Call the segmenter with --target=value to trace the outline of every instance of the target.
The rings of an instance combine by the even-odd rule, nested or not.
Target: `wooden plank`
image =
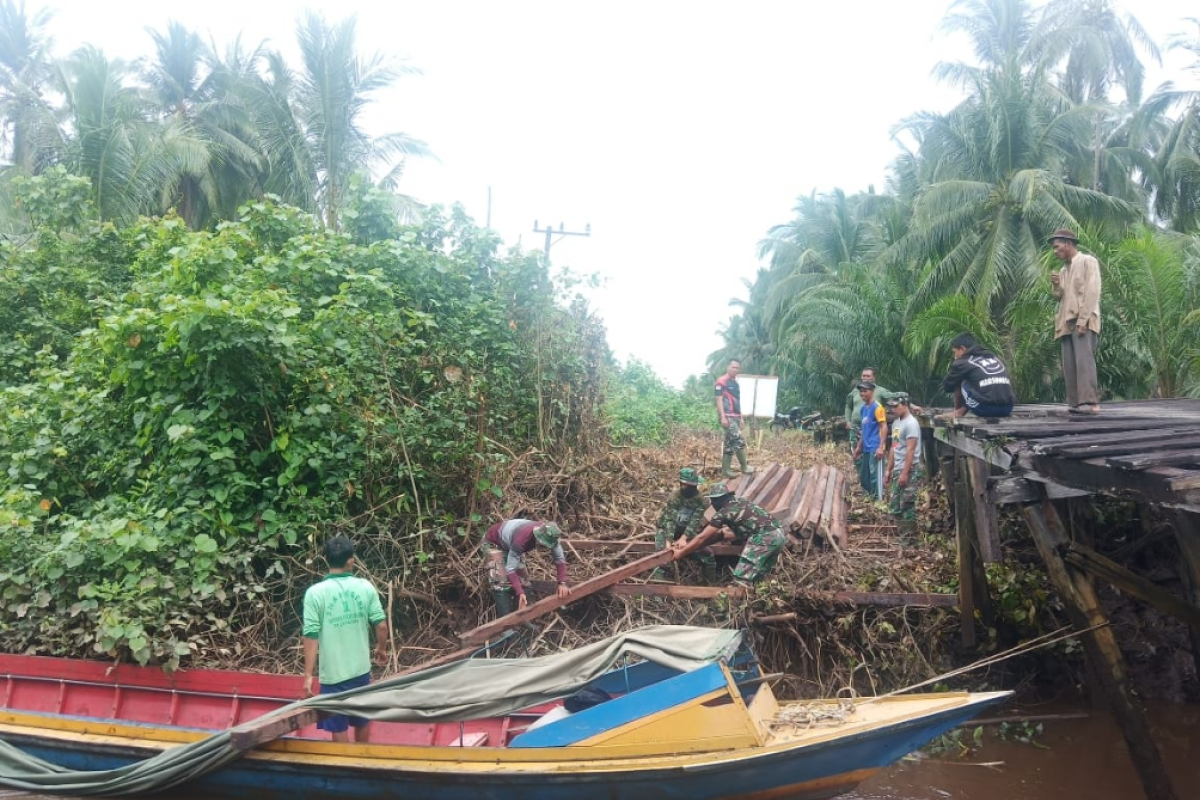
[[[981,458],[1003,470],[1009,470],[1015,462],[1015,457],[1010,449],[1011,445],[995,445],[990,443],[986,444],[968,437],[965,432],[949,428],[939,428],[934,431],[937,440],[944,443],[953,449],[973,456]]]
[[[568,545],[576,551],[583,552],[612,550],[623,551],[627,553],[644,555],[656,552],[655,543],[650,541],[600,540],[574,539],[562,539],[564,547]],[[718,544],[709,546],[715,555],[728,556],[735,556],[740,554],[743,546],[737,545],[731,545]]]
[[[958,595],[934,593],[891,593],[848,591],[813,593],[805,595],[806,599],[824,601],[831,605],[844,605],[890,607],[917,607],[940,608],[955,607],[958,603]],[[702,600],[743,596],[744,590],[737,587],[705,586],[653,583],[639,584],[619,583],[601,590],[605,594],[636,597],[653,596],[679,599]],[[532,586],[535,590],[552,592],[556,585],[553,581],[533,581]]]
[[[837,486],[838,473],[836,469],[829,467],[827,471],[826,487],[824,495],[819,519],[817,525],[817,533],[828,540],[833,538],[831,533],[834,501],[834,496]],[[834,544],[840,547],[841,542],[834,540]]]
[[[809,510],[818,480],[818,475],[815,468],[810,468],[805,471],[805,485],[799,502],[794,508],[793,514],[789,522],[789,528],[798,536],[803,535],[803,526]]]
[[[572,586],[572,593],[566,598],[560,598],[555,594],[532,603],[526,607],[478,627],[460,635],[460,640],[466,645],[483,643],[508,629],[539,617],[623,580],[672,561],[674,553],[670,548],[644,557]]]
[[[824,496],[829,477],[829,468],[823,465],[815,467],[817,471],[814,483],[814,488],[809,497],[809,503],[801,529],[803,534],[811,536],[816,533],[820,518]]]
[[[1200,450],[1190,449],[1188,450],[1165,450],[1156,452],[1125,455],[1107,458],[1107,465],[1118,469],[1135,470],[1140,470],[1156,466],[1172,466],[1200,464]]]
[[[1087,496],[1093,494],[1093,492],[1071,488],[1053,482],[1041,483],[1033,479],[1019,476],[993,476],[988,478],[987,489],[987,501],[997,506],[1038,501],[1043,495],[1053,499],[1062,499],[1070,497]]]
[[[767,509],[774,519],[783,523],[787,520],[791,513],[792,502],[803,475],[802,471],[793,469],[790,473],[787,483],[783,488],[773,505]]]
[[[1200,519],[1194,514],[1182,511],[1168,512],[1176,542],[1180,551],[1179,574],[1189,600],[1196,605],[1200,605]],[[1200,633],[1192,628],[1191,633],[1192,652],[1200,655]]]
[[[663,597],[690,600],[706,600],[722,598],[742,598],[746,591],[739,587],[729,586],[702,586],[656,583],[618,583],[596,592],[617,596],[640,597]],[[557,584],[552,581],[535,581],[531,583],[535,590],[553,592]]]
[[[846,473],[839,471],[835,488],[834,517],[831,532],[835,540],[843,551],[848,547],[847,504],[846,495],[848,480]]]
[[[897,607],[907,606],[916,607],[956,607],[960,601],[957,594],[922,593],[881,593],[846,591],[839,591],[834,594],[834,598],[837,602],[848,603],[859,606],[874,606]]]
[[[987,502],[987,485],[989,474],[989,465],[979,458],[967,458],[967,469],[971,498],[974,508],[975,528],[979,546],[979,553],[984,563],[1001,563],[1003,559],[1000,542],[998,517],[995,505]]]
[[[960,633],[962,646],[967,649],[976,647],[974,574],[971,562],[974,557],[974,510],[970,495],[969,480],[966,473],[967,468],[965,462],[968,457],[957,452],[954,458],[952,485],[959,584]]]
[[[780,467],[770,478],[765,481],[759,493],[757,504],[767,510],[773,508],[777,503],[781,494],[796,470],[789,467]]]
[[[1200,608],[1173,595],[1153,583],[1078,542],[1070,542],[1061,548],[1064,560],[1075,567],[1105,580],[1118,588],[1169,615],[1174,616],[1200,632]]]
[[[738,495],[754,502],[758,502],[756,498],[760,495],[762,485],[779,468],[779,464],[769,464],[753,472],[745,482],[745,486],[737,492]]]
[[[243,752],[278,739],[309,725],[315,724],[318,720],[318,712],[312,709],[300,708],[266,720],[259,718],[230,729],[231,744],[236,751]]]
[[[1051,579],[1077,630],[1088,631],[1081,636],[1086,655],[1094,668],[1092,672],[1103,686],[1112,712],[1117,721],[1148,800],[1178,800],[1143,711],[1129,690],[1125,663],[1108,620],[1104,614],[1090,581],[1061,558],[1060,551],[1069,541],[1058,515],[1049,500],[1023,506],[1022,511]]]
[[[1030,449],[1040,454],[1057,455],[1067,458],[1083,458],[1122,455],[1154,450],[1177,445],[1181,447],[1194,447],[1200,445],[1200,436],[1195,435],[1195,429],[1184,430],[1169,429],[1146,436],[1135,433],[1112,434],[1112,439],[1104,441],[1099,437],[1081,437],[1074,441],[1064,441],[1060,438],[1030,441]]]
[[[984,439],[1003,436],[1026,439],[1071,435],[1074,431],[1083,434],[1129,431],[1147,431],[1179,427],[1181,420],[1168,418],[1126,419],[1106,420],[1102,418],[1090,418],[1081,417],[1060,422],[1048,421],[1044,422],[987,424],[977,425],[966,424],[959,427],[968,431],[973,439]]]

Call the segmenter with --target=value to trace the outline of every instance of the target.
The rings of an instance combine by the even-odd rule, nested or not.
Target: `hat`
[[[903,404],[904,405],[909,405],[910,401],[909,396],[905,393],[897,393],[889,398],[886,402],[887,406],[892,407]]]
[[[562,534],[561,530],[557,524],[552,522],[547,522],[540,525],[534,529],[534,537],[539,543],[548,548],[553,548],[558,544]]]
[[[860,391],[867,390],[871,390],[873,391],[876,387],[875,383],[871,381],[864,381],[857,384],[856,388]]]
[[[1056,239],[1062,239],[1071,241],[1077,244],[1079,240],[1075,233],[1069,229],[1063,228],[1058,228],[1052,235],[1048,237],[1048,241],[1052,242]]]
[[[702,480],[698,472],[694,468],[688,467],[680,469],[679,476],[679,482],[695,486],[700,484]]]
[[[706,494],[707,497],[712,498],[725,496],[733,493],[727,486],[725,482],[720,481],[715,483],[711,486]]]

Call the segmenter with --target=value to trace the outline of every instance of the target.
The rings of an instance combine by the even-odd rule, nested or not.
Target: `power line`
[[[551,247],[553,243],[552,237],[556,235],[560,237],[573,236],[579,236],[590,237],[591,233],[590,223],[585,226],[585,231],[567,231],[561,221],[557,230],[550,226],[543,228],[539,227],[538,221],[535,219],[533,233],[545,233],[545,240],[544,251],[547,261],[549,261]]]

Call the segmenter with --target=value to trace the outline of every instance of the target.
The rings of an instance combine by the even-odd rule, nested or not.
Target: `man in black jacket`
[[[969,333],[961,333],[951,343],[954,361],[942,384],[942,390],[954,396],[954,417],[962,417],[969,411],[979,417],[992,418],[1006,417],[1011,415],[1015,401],[1010,379],[1004,364],[996,355],[979,345],[975,338]]]

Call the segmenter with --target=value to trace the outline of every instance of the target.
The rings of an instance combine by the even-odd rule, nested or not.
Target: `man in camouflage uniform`
[[[736,456],[743,474],[750,474],[754,472],[753,468],[748,466],[745,452],[746,443],[741,431],[742,416],[740,408],[740,386],[736,380],[741,368],[739,359],[730,359],[726,373],[715,381],[715,399],[719,422],[724,431],[722,469],[721,477],[732,478],[737,476],[731,470],[732,460]]]
[[[688,467],[681,470],[679,474],[680,489],[673,494],[660,515],[657,525],[655,541],[656,551],[664,550],[671,543],[682,538],[688,540],[693,539],[705,525],[704,513],[709,504],[708,498],[700,494],[698,487],[702,480],[695,469]],[[716,561],[711,552],[706,548],[695,553],[693,557],[701,564],[705,581],[713,584],[716,580]],[[656,568],[650,576],[650,580],[667,580],[663,568]]]
[[[722,529],[729,530],[724,535],[726,539],[745,542],[741,557],[733,573],[735,585],[747,586],[764,578],[773,567],[787,539],[782,527],[765,509],[743,498],[736,497],[722,481],[712,486],[707,495],[715,512],[708,525],[690,542],[676,542],[675,561],[689,555],[722,535]]]

